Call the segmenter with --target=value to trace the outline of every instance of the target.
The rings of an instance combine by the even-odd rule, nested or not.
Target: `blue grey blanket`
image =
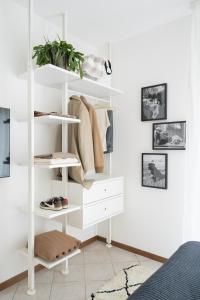
[[[127,300],[200,300],[200,242],[187,242],[179,248],[173,256],[155,273],[132,294]]]

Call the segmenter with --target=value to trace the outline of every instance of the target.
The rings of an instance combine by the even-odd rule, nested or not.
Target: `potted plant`
[[[61,40],[60,37],[58,41],[56,40],[52,42],[48,41],[46,41],[44,45],[38,45],[33,47],[33,59],[36,58],[36,63],[39,67],[40,66],[47,64],[52,64],[70,71],[78,72],[79,73],[81,78],[83,78],[83,70],[82,66],[84,59],[84,54],[80,52],[76,51],[72,44],[66,43],[68,42]]]

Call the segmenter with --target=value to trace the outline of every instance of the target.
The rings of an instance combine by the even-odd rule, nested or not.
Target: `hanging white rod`
[[[97,97],[92,96],[84,93],[81,93],[77,91],[71,90],[69,88],[68,92],[71,94],[82,96],[87,97],[91,99],[104,102],[109,103],[110,100],[109,99],[105,99]]]

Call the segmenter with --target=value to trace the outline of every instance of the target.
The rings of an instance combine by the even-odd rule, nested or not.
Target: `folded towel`
[[[56,112],[51,112],[49,113],[37,111],[34,111],[34,117],[48,116],[48,115],[61,117],[70,118],[77,119],[77,117],[73,115],[64,115],[60,113]]]
[[[59,164],[70,163],[75,163],[79,162],[76,155],[69,153],[59,152],[55,152],[57,153],[50,154],[38,155],[34,157],[34,162],[38,164],[56,164],[61,163]]]

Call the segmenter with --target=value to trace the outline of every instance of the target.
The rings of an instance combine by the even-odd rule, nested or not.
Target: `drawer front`
[[[123,210],[123,195],[120,196],[115,198],[113,198],[109,199],[106,204],[105,214],[107,218],[108,217],[109,217],[118,213],[118,212],[122,212]]]
[[[84,189],[83,194],[83,199],[84,205],[86,205],[93,202],[118,195],[123,194],[123,178],[119,178],[112,180],[95,182],[91,188],[92,189],[86,190],[88,189]]]
[[[100,222],[114,215],[123,211],[123,195],[120,196],[111,198],[110,198],[100,202],[93,205],[88,206],[84,208],[83,209],[83,227],[85,228]]]

